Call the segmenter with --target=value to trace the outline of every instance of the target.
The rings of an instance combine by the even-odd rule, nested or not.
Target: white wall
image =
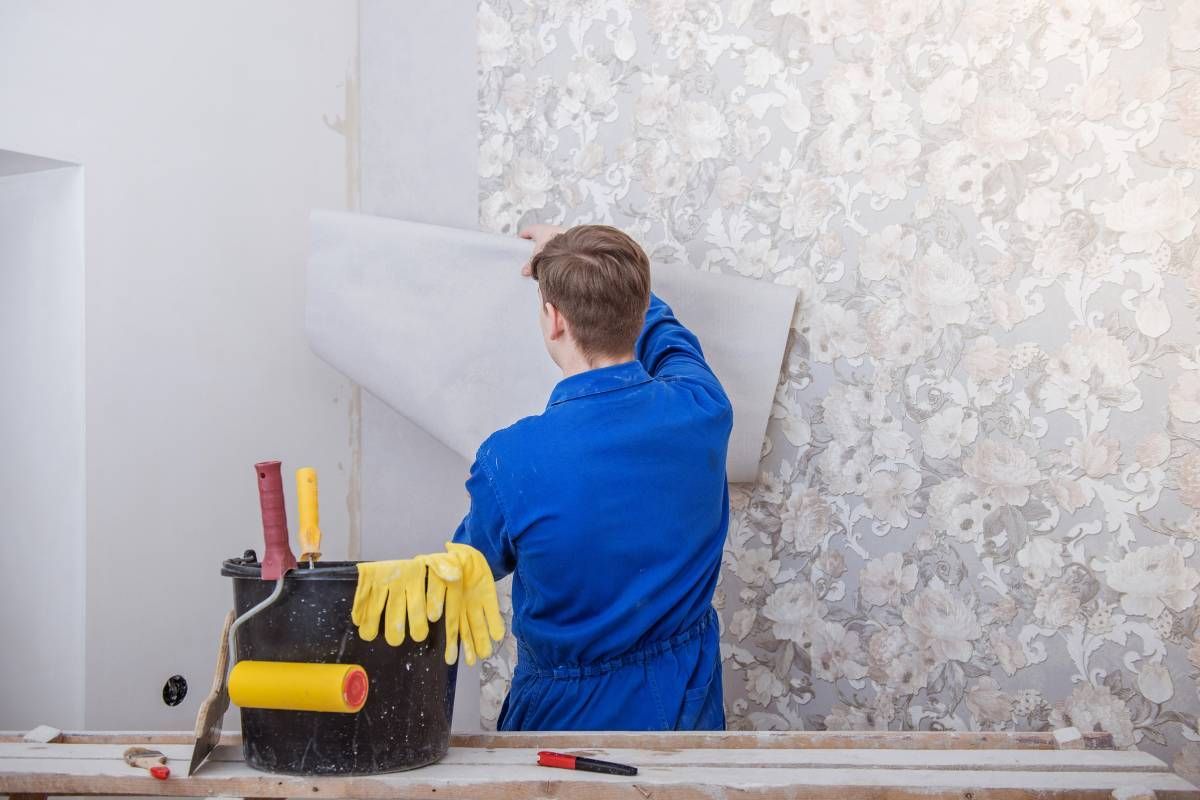
[[[434,3],[398,3],[387,0],[361,0],[360,9],[362,212],[471,229],[477,228],[477,147],[475,37],[475,2]],[[468,465],[458,456],[371,395],[364,393],[362,412],[362,557],[384,558],[442,549],[468,507],[464,486]],[[479,670],[460,665],[454,722],[455,730],[479,729]]]
[[[220,623],[232,600],[228,581],[218,576],[220,561],[262,541],[252,463],[278,457],[288,469],[311,464],[320,474],[326,556],[347,552],[348,384],[309,352],[302,329],[308,210],[345,205],[345,143],[321,118],[343,113],[343,79],[355,61],[357,10],[354,3],[284,1],[179,3],[6,0],[0,12],[0,147],[82,163],[87,175],[84,202],[86,241],[86,697],[84,723],[91,728],[189,728],[209,683]],[[185,703],[171,710],[159,697],[163,681],[176,671],[186,676],[192,689]]]
[[[0,664],[0,728],[30,728],[45,719],[76,728],[83,724],[84,455],[83,174],[79,166],[0,150],[0,387],[0,444],[0,534],[3,576],[0,580],[0,634],[6,641]]]

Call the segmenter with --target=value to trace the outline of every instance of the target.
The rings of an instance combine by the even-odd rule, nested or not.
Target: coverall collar
[[[639,360],[634,360],[627,362],[586,371],[563,379],[555,386],[546,408],[568,401],[587,396],[628,388],[648,382],[652,379]]]

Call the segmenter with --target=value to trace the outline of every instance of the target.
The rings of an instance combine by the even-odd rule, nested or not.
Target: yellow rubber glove
[[[413,641],[422,643],[428,636],[429,630],[426,597],[426,565],[418,558],[399,561],[399,567],[388,584],[388,599],[385,607],[384,628],[385,641],[394,648],[405,641],[406,628]]]
[[[463,593],[462,588],[462,570],[456,557],[449,553],[437,553],[419,557],[428,565],[427,578],[427,609],[429,621],[434,622],[441,618],[445,618],[446,638],[444,658],[446,664],[451,665],[456,662],[458,654],[458,640]]]
[[[409,559],[358,563],[359,576],[350,619],[358,627],[360,638],[371,642],[377,637],[382,615],[386,642],[393,647],[404,643],[406,631],[413,641],[420,642],[426,639],[429,631],[428,622],[436,621],[445,613],[453,617],[454,623],[447,626],[457,636],[461,591],[449,591],[448,587],[460,584],[462,573],[457,561],[448,554],[441,553]]]
[[[385,609],[393,586],[412,563],[406,560],[388,560],[390,561],[364,562],[357,565],[359,576],[354,602],[351,611],[351,620],[358,628],[360,638],[366,641],[372,641],[377,637]],[[403,592],[401,588],[400,596],[403,600]]]
[[[457,589],[454,584],[449,584],[447,596],[447,614],[450,606],[450,595],[458,589],[462,591],[458,634],[461,638],[465,657],[468,665],[474,665],[478,658],[489,658],[492,653],[492,640],[499,641],[503,639],[505,631],[503,619],[500,613],[497,592],[490,567],[482,553],[468,545],[450,542],[446,546],[447,550],[456,560],[462,572],[462,579]],[[447,631],[447,648],[451,647],[449,625]]]
[[[426,601],[425,564],[417,559],[358,563],[359,578],[351,614],[352,622],[358,627],[360,638],[372,642],[378,634],[381,618],[384,617],[385,639],[389,645],[398,646],[404,642],[406,628],[413,641],[424,641],[428,634],[428,614]]]
[[[366,641],[373,641],[378,633],[379,622],[386,599],[386,588],[377,581],[381,562],[361,562],[357,564],[358,579],[351,611],[351,621],[358,629],[360,638]]]

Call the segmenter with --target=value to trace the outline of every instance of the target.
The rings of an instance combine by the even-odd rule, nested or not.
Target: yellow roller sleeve
[[[240,661],[232,668],[229,679],[229,692],[231,701],[240,707],[285,710],[349,713],[357,712],[365,703],[368,691],[368,678],[364,669],[357,665],[259,661]]]
[[[299,558],[300,562],[320,560],[321,555],[320,549],[321,535],[319,527],[318,490],[316,470],[310,467],[306,467],[297,470],[296,474],[297,494],[299,510],[299,533],[300,553]]]

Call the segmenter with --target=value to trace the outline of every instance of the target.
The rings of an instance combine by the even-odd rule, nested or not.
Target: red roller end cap
[[[150,768],[149,773],[155,778],[161,780],[166,780],[170,775],[170,767],[163,765],[157,765]]]
[[[369,684],[368,677],[365,671],[360,667],[348,673],[345,678],[343,686],[343,698],[347,705],[354,711],[360,710],[364,704],[368,694]]]

